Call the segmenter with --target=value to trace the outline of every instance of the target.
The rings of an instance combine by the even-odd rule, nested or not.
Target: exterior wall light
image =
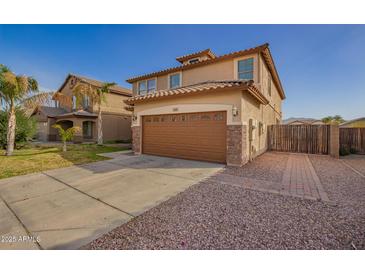
[[[235,118],[238,114],[238,108],[235,106],[233,106],[232,110],[232,114]]]

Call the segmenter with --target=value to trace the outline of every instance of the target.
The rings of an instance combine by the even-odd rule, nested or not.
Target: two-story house
[[[257,47],[217,56],[209,49],[176,58],[180,65],[144,75],[131,78],[126,81],[133,85],[133,96],[125,101],[133,111],[132,128],[133,149],[136,154],[140,153],[182,158],[217,162],[240,166],[265,151],[267,147],[267,125],[280,123],[282,118],[281,107],[285,94],[267,43]]]
[[[77,126],[83,129],[74,136],[74,142],[95,142],[97,139],[97,105],[86,96],[83,101],[81,107],[76,105],[76,99],[72,93],[72,88],[79,82],[91,85],[96,88],[100,88],[103,84],[103,82],[77,75],[69,74],[57,92],[70,97],[72,104],[67,104],[63,101],[56,101],[57,96],[54,96],[55,102],[55,107],[48,107],[44,106],[37,108],[31,115],[37,119],[37,139],[44,141],[55,141],[59,140],[57,130],[52,127],[56,122],[66,129],[73,126]],[[123,101],[132,96],[132,90],[115,85],[110,88],[110,92],[106,94],[106,100],[101,104],[102,116],[103,141],[127,140],[131,140],[131,113],[125,109],[126,105]]]

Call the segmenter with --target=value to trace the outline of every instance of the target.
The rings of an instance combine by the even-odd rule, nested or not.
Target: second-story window
[[[148,80],[147,83],[147,93],[152,93],[156,91],[156,80],[154,79],[150,79],[152,80]]]
[[[146,81],[142,81],[138,83],[138,95],[145,95],[147,90]]]
[[[152,93],[156,91],[156,79],[149,79],[151,80],[144,81],[140,81],[138,84],[138,94],[140,95],[144,95],[148,93]]]
[[[180,87],[181,83],[181,78],[179,77],[181,77],[180,73],[175,73],[177,74],[171,74],[169,77],[169,88],[172,89]]]
[[[76,96],[73,96],[72,99],[72,110],[76,110],[76,102],[77,104]]]
[[[85,95],[84,94],[83,101],[83,108],[86,109],[89,107],[90,103],[90,101],[89,96]]]
[[[248,58],[250,59],[240,60],[238,62],[238,67],[237,65],[238,71],[238,79],[245,80],[253,80],[253,58]]]

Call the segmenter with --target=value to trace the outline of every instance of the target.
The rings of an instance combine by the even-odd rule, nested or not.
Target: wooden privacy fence
[[[340,147],[349,150],[353,150],[360,154],[365,154],[365,128],[340,128]]]
[[[268,128],[268,149],[270,150],[288,152],[306,153],[315,154],[329,154],[330,129],[330,125],[269,125]]]

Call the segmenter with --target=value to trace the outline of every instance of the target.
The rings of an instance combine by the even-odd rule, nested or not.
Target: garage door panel
[[[221,152],[204,151],[198,150],[192,151],[194,150],[179,149],[175,149],[172,156],[171,151],[172,150],[166,149],[159,149],[157,155],[155,150],[148,150],[143,153],[149,154],[163,156],[178,158],[189,159],[200,160],[216,162],[225,162],[225,158]],[[199,157],[196,156],[198,155]]]
[[[187,150],[191,152],[195,152],[194,151],[198,153],[199,151],[204,152],[210,152],[214,153],[216,152],[220,153],[225,152],[225,151],[224,147],[220,146],[213,146],[201,145],[198,149],[196,145],[182,145],[168,144],[168,143],[165,145],[166,144],[162,145],[158,144],[152,145],[147,146],[144,151],[151,150],[149,151],[156,150],[171,150],[170,146],[168,145],[174,145],[174,151],[179,150]]]
[[[142,149],[143,153],[157,155],[174,157],[218,162],[225,162],[226,156],[226,112],[205,112],[203,113],[179,114],[144,116],[142,120],[143,125],[142,134]]]

